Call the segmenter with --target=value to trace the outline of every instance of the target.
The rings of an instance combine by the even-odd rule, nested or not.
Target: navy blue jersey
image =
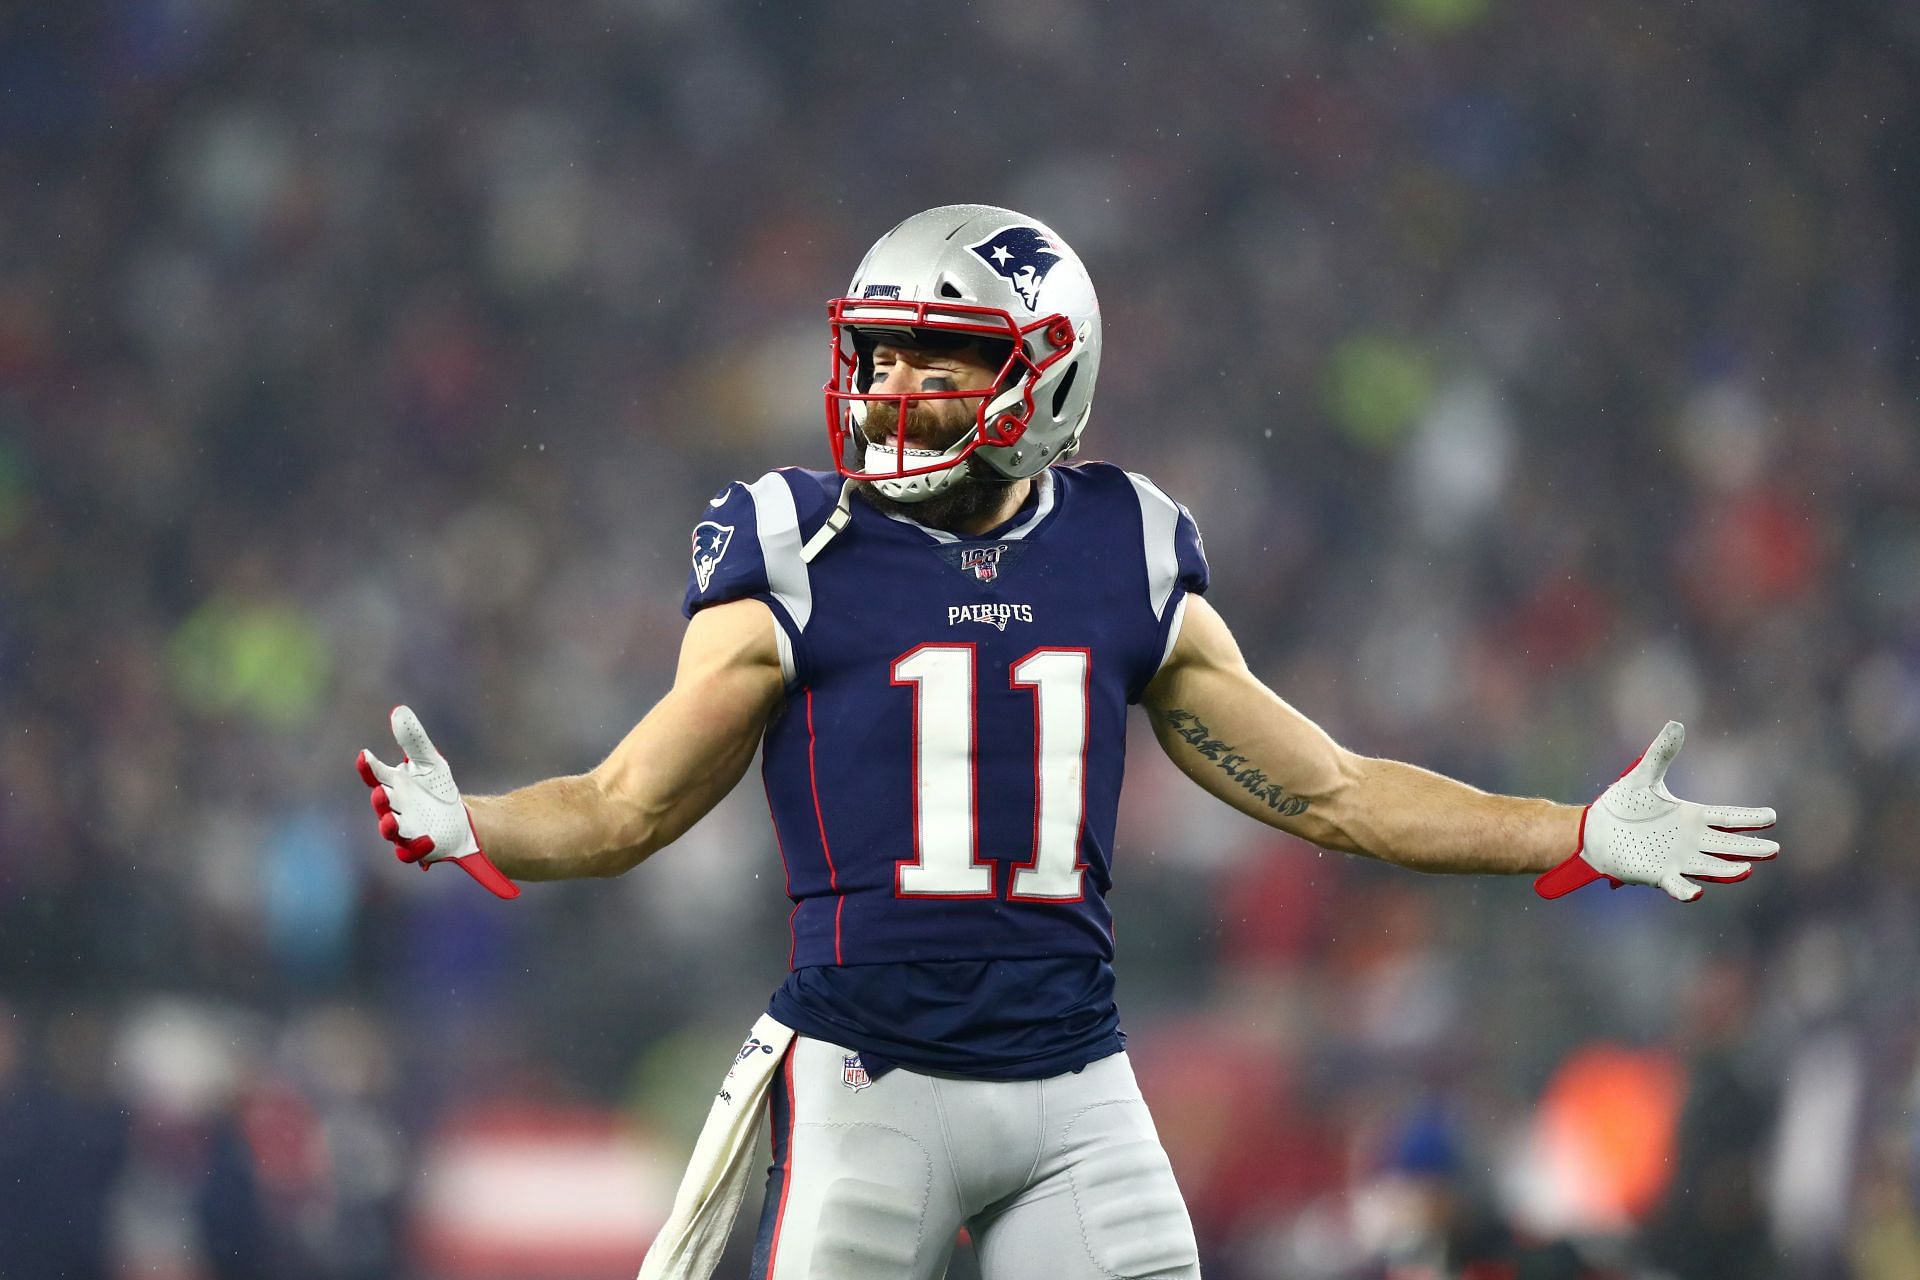
[[[789,691],[763,742],[763,775],[792,901],[791,975],[772,1011],[797,1029],[908,1065],[986,1076],[1055,1074],[1119,1047],[1112,993],[1113,922],[1107,905],[1128,712],[1169,651],[1186,592],[1206,589],[1207,566],[1192,518],[1146,480],[1104,463],[1043,471],[1027,506],[998,530],[963,538],[885,514],[855,498],[851,523],[809,564],[800,549],[832,512],[842,484],[838,475],[789,468],[722,491],[695,529],[685,612],[745,596],[766,601],[777,619]]]

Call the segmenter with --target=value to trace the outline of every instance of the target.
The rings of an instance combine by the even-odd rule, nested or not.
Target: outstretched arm
[[[1701,882],[1731,883],[1750,875],[1749,862],[1773,857],[1779,846],[1743,833],[1772,825],[1772,809],[1701,806],[1672,797],[1662,779],[1684,736],[1679,724],[1669,723],[1647,754],[1591,807],[1490,794],[1409,764],[1354,755],[1253,677],[1224,621],[1202,598],[1189,595],[1180,638],[1144,697],[1160,743],[1179,767],[1218,797],[1261,820],[1330,849],[1358,853],[1426,872],[1542,874],[1535,887],[1552,898],[1593,880],[1657,884],[1676,899],[1697,899]]]
[[[1340,747],[1328,734],[1261,683],[1249,670],[1227,625],[1202,596],[1188,596],[1179,640],[1143,698],[1161,746],[1181,769],[1213,794],[1249,815],[1331,850],[1356,853],[1432,873],[1540,873],[1564,859],[1576,846],[1582,809],[1545,800],[1493,795],[1410,764],[1361,756]]]
[[[482,850],[505,875],[519,881],[619,875],[683,834],[739,781],[784,690],[773,616],[764,603],[747,598],[701,610],[686,630],[673,687],[601,764],[585,774],[552,778],[500,796],[462,798],[446,765],[407,709],[396,709],[395,728],[410,758],[400,766],[387,766],[363,751],[359,766],[386,834],[406,861],[465,859]],[[471,871],[484,864],[482,858],[462,862]]]
[[[682,835],[738,783],[784,690],[772,615],[765,603],[747,598],[695,613],[685,632],[673,686],[597,767],[585,774],[550,779],[500,796],[469,799],[478,839],[504,873],[516,879],[541,880],[621,874]]]

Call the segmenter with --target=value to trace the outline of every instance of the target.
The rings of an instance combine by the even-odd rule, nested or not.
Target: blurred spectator
[[[1757,1070],[1750,1028],[1753,977],[1749,958],[1732,954],[1713,958],[1681,991],[1675,1036],[1686,1057],[1686,1099],[1681,1112],[1670,1179],[1644,1234],[1645,1258],[1680,1280],[1707,1280],[1730,1275],[1762,1280],[1775,1273],[1762,1187],[1777,1101],[1771,1082]]]
[[[83,1013],[61,1019],[50,1028],[43,1046],[29,1044],[16,1011],[0,1004],[0,1186],[5,1187],[4,1230],[0,1230],[0,1275],[105,1280],[115,1274],[110,1251],[113,1197],[128,1162],[129,1114],[108,1079],[104,1029],[97,1018]]]

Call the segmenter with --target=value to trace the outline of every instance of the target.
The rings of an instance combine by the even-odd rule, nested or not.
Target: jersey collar
[[[1035,528],[1052,512],[1056,499],[1054,471],[1050,466],[1035,478],[1036,499],[1020,511],[1002,528],[964,538],[949,531],[932,528],[910,518],[893,512],[882,512],[888,518],[917,530],[937,543],[950,544],[966,541],[994,540],[998,541],[1019,540]]]

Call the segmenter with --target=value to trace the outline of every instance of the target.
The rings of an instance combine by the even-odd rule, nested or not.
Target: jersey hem
[[[978,1059],[962,1063],[950,1055],[917,1053],[919,1046],[861,1034],[856,1028],[838,1026],[813,1018],[799,1002],[787,996],[783,988],[775,991],[769,1001],[768,1013],[800,1035],[862,1055],[871,1055],[891,1065],[921,1074],[972,1080],[1036,1081],[1077,1071],[1092,1063],[1124,1051],[1126,1037],[1116,1024],[1079,1045],[1033,1057]]]

